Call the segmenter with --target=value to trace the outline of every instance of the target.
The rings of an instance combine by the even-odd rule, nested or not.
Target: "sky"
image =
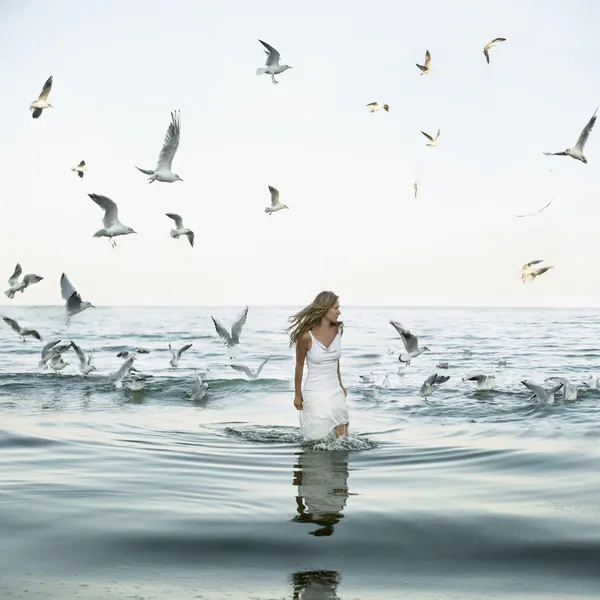
[[[174,1],[168,5],[156,1],[51,2],[15,0],[0,4],[1,127],[2,200],[5,211],[0,239],[0,279],[8,279],[18,261],[25,272],[41,274],[45,279],[4,304],[61,304],[59,278],[64,271],[84,298],[98,305],[305,305],[322,289],[334,289],[345,305],[597,306],[600,302],[600,235],[600,125],[586,145],[587,166],[568,157],[545,157],[542,151],[561,151],[573,145],[600,101],[600,40],[594,27],[600,21],[600,4],[592,0],[568,3],[552,0],[483,3],[479,1],[380,2],[225,0],[221,2]],[[184,182],[150,184],[134,166],[154,168],[173,109],[181,110],[181,142],[172,167]],[[86,194],[104,194],[118,203],[120,219],[140,233],[117,239],[117,249],[92,234],[101,228],[102,212]],[[259,38],[275,46],[291,69],[278,76],[279,86],[255,72],[266,60]],[[196,235],[195,247],[170,238],[168,212],[179,213]],[[36,121],[28,109],[50,74],[55,78],[48,109]],[[520,282],[521,264],[540,258],[556,267],[530,284]],[[268,216],[269,184],[278,188],[287,210]],[[482,53],[483,45],[497,36],[508,40],[492,49],[489,66]],[[421,130],[434,134],[441,128],[440,146],[428,149]],[[514,214],[536,210],[554,198],[553,204],[537,217],[518,219]],[[426,48],[431,51],[433,73],[419,76]],[[369,113],[365,105],[374,101],[390,104],[389,112]],[[84,158],[89,170],[82,180],[69,169]],[[413,196],[413,181],[421,182],[418,201]]]

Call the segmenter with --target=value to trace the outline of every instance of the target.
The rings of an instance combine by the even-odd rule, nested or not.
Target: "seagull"
[[[592,375],[590,375],[586,382],[583,383],[590,389],[598,389],[598,378]]]
[[[122,381],[123,387],[130,391],[135,392],[140,391],[144,389],[145,383],[148,379],[154,377],[151,375],[143,374],[132,366],[128,373],[123,377]]]
[[[360,380],[361,378],[361,383],[374,383],[375,380],[374,377],[375,374],[372,372],[368,375],[359,375]]]
[[[390,375],[386,374],[380,385],[381,388],[389,388],[393,386],[389,380],[389,376]]]
[[[553,382],[557,384],[562,384],[562,399],[565,401],[576,401],[578,394],[578,392],[567,379],[559,377],[549,377],[548,380]]]
[[[488,64],[490,63],[489,52],[490,49],[496,45],[496,43],[502,42],[506,41],[506,38],[502,38],[500,37],[494,39],[485,46],[483,50],[486,60]]]
[[[413,184],[414,192],[414,198],[417,199],[418,194],[418,190],[419,182],[417,179]]]
[[[429,141],[430,139],[430,143],[427,143],[426,146],[430,147],[434,147],[438,145],[438,142],[440,134],[440,130],[439,129],[436,136],[434,140],[434,138],[422,130],[421,132]]]
[[[444,369],[448,369],[449,367],[449,362],[445,361],[441,362],[439,362],[436,366],[436,368]]]
[[[271,206],[265,208],[265,213],[269,213],[269,216],[274,212],[284,209],[288,209],[288,206],[279,202],[279,191],[275,188],[271,186],[268,186],[271,196]]]
[[[84,172],[88,170],[85,166],[86,164],[84,160],[83,160],[76,166],[71,168],[72,171],[77,172],[78,176],[81,178],[85,177],[84,176]]]
[[[173,369],[177,368],[180,359],[182,354],[190,348],[192,347],[192,343],[186,344],[180,348],[177,352],[173,351],[170,342],[168,346],[172,356],[170,364]]]
[[[79,367],[80,371],[85,377],[97,368],[92,364],[93,356],[93,349],[89,354],[86,360],[86,356],[82,349],[75,343],[71,341],[71,345],[77,356],[80,362]]]
[[[373,113],[381,109],[386,110],[384,111],[389,112],[389,105],[387,104],[380,104],[376,102],[372,102],[366,105],[371,113]]]
[[[71,347],[71,343],[59,345],[61,340],[56,340],[48,343],[42,348],[41,353],[41,359],[38,364],[38,367],[42,368],[47,369],[47,365],[48,361],[57,356],[67,351]]]
[[[57,354],[49,359],[48,365],[54,370],[56,374],[60,374],[59,371],[60,371],[70,364],[70,363],[64,361],[61,354]]]
[[[33,274],[28,274],[23,277],[22,281],[18,281],[22,273],[22,269],[20,263],[17,263],[14,272],[8,280],[9,288],[4,294],[10,299],[13,299],[17,291],[23,292],[29,286],[43,280],[43,277]]]
[[[66,322],[68,327],[73,316],[81,312],[90,307],[95,307],[93,304],[87,301],[83,301],[79,293],[75,289],[68,278],[65,273],[62,273],[60,282],[61,288],[61,294],[63,299],[66,300],[65,309],[66,307],[67,318]]]
[[[520,382],[527,387],[533,394],[529,399],[531,400],[535,398],[542,402],[549,404],[554,404],[554,394],[561,389],[564,383],[560,383],[546,391],[542,386],[528,380],[524,380]]]
[[[231,327],[231,335],[219,320],[211,316],[217,333],[224,340],[227,347],[230,348],[240,343],[240,337],[243,326],[245,325],[248,313],[248,307],[247,305],[238,318]]]
[[[33,101],[30,105],[30,109],[32,112],[32,117],[37,120],[42,114],[43,109],[49,108],[53,108],[53,106],[47,102],[47,99],[52,87],[53,79],[51,75],[45,83],[41,92],[37,100]]]
[[[176,229],[170,229],[170,236],[173,238],[178,238],[182,235],[185,235],[188,239],[189,242],[192,247],[194,246],[194,232],[183,225],[183,221],[180,215],[173,213],[166,213],[166,216],[173,220],[175,224]]]
[[[426,351],[431,351],[426,345],[419,349],[417,336],[412,334],[409,330],[405,328],[399,323],[390,319],[390,323],[400,335],[405,346],[406,352],[399,355],[399,361],[409,365],[412,359],[420,355]]]
[[[191,390],[190,395],[190,399],[194,401],[199,401],[205,398],[207,394],[208,390],[208,385],[202,381],[201,377],[195,369],[195,375],[196,379],[193,384]]]
[[[125,360],[131,356],[133,356],[137,354],[149,354],[150,350],[143,348],[137,348],[136,350],[132,352],[126,351],[120,351],[116,356]]]
[[[480,374],[476,375],[468,376],[462,378],[462,381],[477,381],[477,390],[488,390],[492,389],[495,384],[496,379],[494,375],[487,375]]]
[[[537,211],[532,213],[520,214],[514,215],[517,217],[521,217],[519,218],[525,217],[534,216],[541,213],[543,211],[551,205],[554,200],[554,198],[553,197],[549,203],[548,203],[543,207]]]
[[[430,68],[431,56],[429,50],[426,50],[425,59],[425,65],[421,65],[417,63],[416,65],[421,71],[420,75],[421,75],[427,74],[433,71]]]
[[[40,341],[42,341],[40,334],[35,330],[28,329],[24,327],[21,327],[17,321],[3,315],[4,322],[9,326],[21,337],[23,342],[25,342],[25,336],[30,336],[35,338]]]
[[[500,366],[506,366],[507,364],[507,360],[505,359],[499,359],[497,363],[499,367]]]
[[[271,75],[271,78],[274,85],[278,83],[274,76],[283,72],[292,67],[285,64],[279,65],[280,55],[278,51],[270,45],[260,39],[258,40],[265,48],[265,52],[267,55],[266,63],[266,68],[258,68],[256,73],[257,75],[267,74]]]
[[[147,170],[136,167],[139,171],[150,176],[148,179],[150,184],[154,181],[167,182],[183,181],[179,176],[171,171],[173,159],[178,148],[180,139],[180,126],[179,111],[171,112],[171,122],[167,130],[155,170]]]
[[[423,397],[427,397],[432,394],[437,388],[441,384],[447,382],[450,378],[450,376],[440,376],[435,373],[427,378],[423,383],[418,393]]]
[[[126,360],[125,360],[119,369],[115,373],[111,375],[111,379],[113,382],[116,389],[120,388],[122,384],[123,378],[128,375],[132,368],[136,356],[131,356]]]
[[[103,224],[104,228],[97,231],[93,237],[107,237],[112,245],[113,249],[117,246],[112,237],[136,233],[132,228],[124,225],[118,220],[118,208],[115,202],[104,196],[96,194],[88,194],[89,197],[100,207],[104,210]]]
[[[246,374],[248,378],[253,379],[257,379],[260,375],[263,368],[270,358],[270,356],[260,364],[256,370],[252,370],[244,364],[231,364],[230,367],[239,372],[242,372]]]
[[[532,268],[532,267],[543,262],[543,260],[534,260],[529,262],[522,266],[521,273],[521,278],[524,284],[527,281],[533,281],[537,277],[541,275],[554,267],[550,265],[548,266]]]
[[[575,159],[587,164],[587,160],[583,153],[584,148],[590,134],[594,126],[596,119],[597,108],[587,124],[582,131],[576,144],[573,148],[568,148],[563,152],[558,152],[554,153],[550,152],[543,152],[547,156],[552,156],[556,155],[563,156],[563,155],[570,156]]]

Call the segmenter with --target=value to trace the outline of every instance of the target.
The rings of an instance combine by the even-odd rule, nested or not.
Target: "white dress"
[[[311,347],[306,356],[307,374],[302,391],[303,407],[299,413],[300,423],[305,439],[310,440],[317,440],[326,438],[331,434],[335,427],[349,422],[348,408],[346,402],[344,393],[340,385],[337,372],[338,362],[341,356],[341,336],[339,331],[330,345],[326,347],[309,331],[312,342]]]

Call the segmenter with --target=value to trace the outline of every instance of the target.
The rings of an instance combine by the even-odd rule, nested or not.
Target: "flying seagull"
[[[60,340],[47,343],[42,349],[41,352],[41,358],[37,366],[45,370],[48,368],[47,364],[51,359],[55,358],[70,349],[71,344],[64,344],[60,345]]]
[[[429,50],[426,50],[425,59],[425,65],[421,65],[417,63],[416,65],[421,71],[420,75],[428,74],[428,73],[432,72],[430,68],[431,58],[431,56]]]
[[[69,326],[72,317],[90,307],[95,307],[93,304],[87,301],[83,301],[80,295],[73,286],[65,273],[62,273],[60,281],[62,299],[66,300],[65,306],[67,317],[66,322]]]
[[[181,347],[178,351],[173,351],[170,342],[168,346],[172,356],[170,360],[170,364],[173,369],[177,368],[180,359],[182,354],[190,348],[192,347],[192,343],[188,343]]]
[[[86,164],[84,160],[83,160],[76,166],[71,168],[72,171],[77,172],[78,176],[81,178],[85,177],[84,176],[84,172],[87,171]]]
[[[217,333],[224,341],[227,347],[230,348],[240,343],[240,337],[243,326],[245,325],[248,313],[248,307],[247,305],[238,318],[231,327],[231,335],[218,319],[211,316]]]
[[[175,229],[170,229],[170,237],[178,239],[181,235],[185,235],[188,239],[189,242],[192,247],[194,246],[194,232],[184,226],[182,218],[180,215],[173,213],[166,213],[166,216],[173,220],[175,224]]]
[[[30,336],[35,338],[40,341],[42,341],[40,334],[36,330],[32,330],[24,327],[21,327],[17,321],[3,315],[4,322],[9,326],[21,337],[23,342],[25,342],[25,336]]]
[[[119,369],[115,373],[111,375],[111,380],[113,381],[115,388],[119,389],[122,385],[123,378],[127,376],[132,369],[135,356],[131,356],[126,360],[125,360]]]
[[[260,39],[258,40],[265,48],[265,53],[267,54],[266,67],[257,69],[257,75],[267,74],[271,75],[272,82],[277,85],[278,81],[275,79],[275,75],[279,74],[292,67],[285,64],[279,65],[280,55],[278,51],[270,45]]]
[[[279,202],[279,191],[275,188],[271,186],[268,186],[271,196],[271,206],[265,208],[265,213],[269,213],[269,216],[274,212],[284,209],[288,209],[288,206]]]
[[[488,64],[490,63],[489,52],[489,50],[497,44],[497,43],[506,41],[506,38],[502,38],[500,37],[494,39],[485,46],[483,50],[486,60]]]
[[[373,113],[381,109],[386,110],[384,111],[389,112],[389,105],[387,104],[380,104],[376,102],[372,102],[366,105],[371,113]]]
[[[554,198],[552,198],[550,202],[540,209],[539,210],[532,213],[520,214],[514,215],[517,217],[525,217],[534,216],[541,213],[543,211],[551,205],[554,200]]]
[[[462,378],[462,381],[473,381],[477,382],[477,390],[488,390],[492,389],[495,384],[496,379],[494,375],[489,375],[480,374],[476,375],[468,376]]]
[[[587,160],[583,153],[584,148],[587,141],[596,121],[596,115],[598,108],[597,108],[587,124],[582,131],[576,144],[573,148],[568,148],[563,152],[544,152],[545,155],[550,156],[558,155],[561,156],[570,156],[575,159],[587,164]]]
[[[559,377],[549,377],[547,381],[551,381],[556,384],[562,384],[562,399],[565,401],[576,401],[578,394],[578,392],[567,379]]]
[[[100,207],[104,210],[103,224],[104,228],[97,231],[93,237],[107,237],[112,245],[113,249],[116,247],[116,243],[113,239],[113,237],[136,233],[132,228],[124,225],[119,221],[118,214],[118,209],[116,203],[107,197],[96,194],[88,194],[89,197]]]
[[[81,373],[86,376],[97,368],[92,364],[93,356],[93,350],[88,354],[87,358],[83,351],[76,343],[71,341],[71,345],[77,356],[79,360],[79,368]]]
[[[5,291],[6,298],[13,299],[16,293],[19,292],[23,293],[25,289],[31,285],[43,280],[43,277],[35,274],[28,274],[23,277],[22,281],[18,281],[22,273],[22,268],[19,262],[17,263],[13,273],[8,280],[9,285],[9,289]]]
[[[230,367],[238,372],[243,372],[248,378],[253,379],[257,379],[260,375],[263,368],[270,358],[270,355],[258,366],[256,370],[252,370],[247,366],[243,364],[231,364]]]
[[[413,183],[414,193],[414,198],[417,199],[418,199],[418,193],[419,181],[417,180]]]
[[[167,182],[183,181],[179,176],[171,171],[173,159],[178,148],[180,140],[180,118],[179,111],[171,112],[171,122],[167,130],[155,170],[147,170],[136,167],[139,171],[150,176],[148,179],[150,184],[154,181]]]
[[[542,267],[534,267],[544,261],[542,260],[534,260],[529,262],[522,266],[521,273],[521,278],[524,284],[527,281],[533,281],[537,277],[545,273],[554,267],[550,265]]]
[[[419,349],[418,342],[418,338],[396,321],[390,320],[390,323],[400,335],[405,346],[406,352],[399,354],[399,361],[408,365],[410,364],[411,360],[420,355],[426,351],[431,351],[426,345]]]
[[[427,378],[423,383],[419,391],[419,394],[424,397],[427,397],[432,394],[437,388],[441,384],[447,382],[450,378],[450,376],[441,376],[434,373]]]
[[[438,145],[438,142],[440,134],[440,130],[438,130],[437,134],[435,138],[435,139],[430,135],[423,131],[420,132],[430,141],[430,143],[425,144],[429,147],[434,147]]]
[[[548,390],[544,389],[542,386],[528,380],[524,380],[520,382],[527,387],[533,394],[529,399],[531,400],[535,398],[542,402],[549,404],[554,404],[554,394],[558,391],[563,387],[563,383],[560,383],[553,387]]]
[[[52,87],[53,79],[51,75],[45,83],[41,92],[37,100],[33,101],[30,105],[30,109],[32,112],[32,117],[37,120],[42,114],[43,109],[49,108],[53,108],[53,106],[47,102],[47,99]]]

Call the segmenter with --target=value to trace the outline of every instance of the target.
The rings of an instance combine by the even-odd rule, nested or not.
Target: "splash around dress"
[[[344,393],[340,385],[337,372],[338,362],[341,356],[341,336],[338,332],[328,348],[324,345],[309,331],[312,343],[306,355],[307,375],[302,389],[303,407],[299,413],[300,423],[305,439],[310,440],[318,440],[326,438],[331,435],[335,427],[349,423],[348,409]]]

